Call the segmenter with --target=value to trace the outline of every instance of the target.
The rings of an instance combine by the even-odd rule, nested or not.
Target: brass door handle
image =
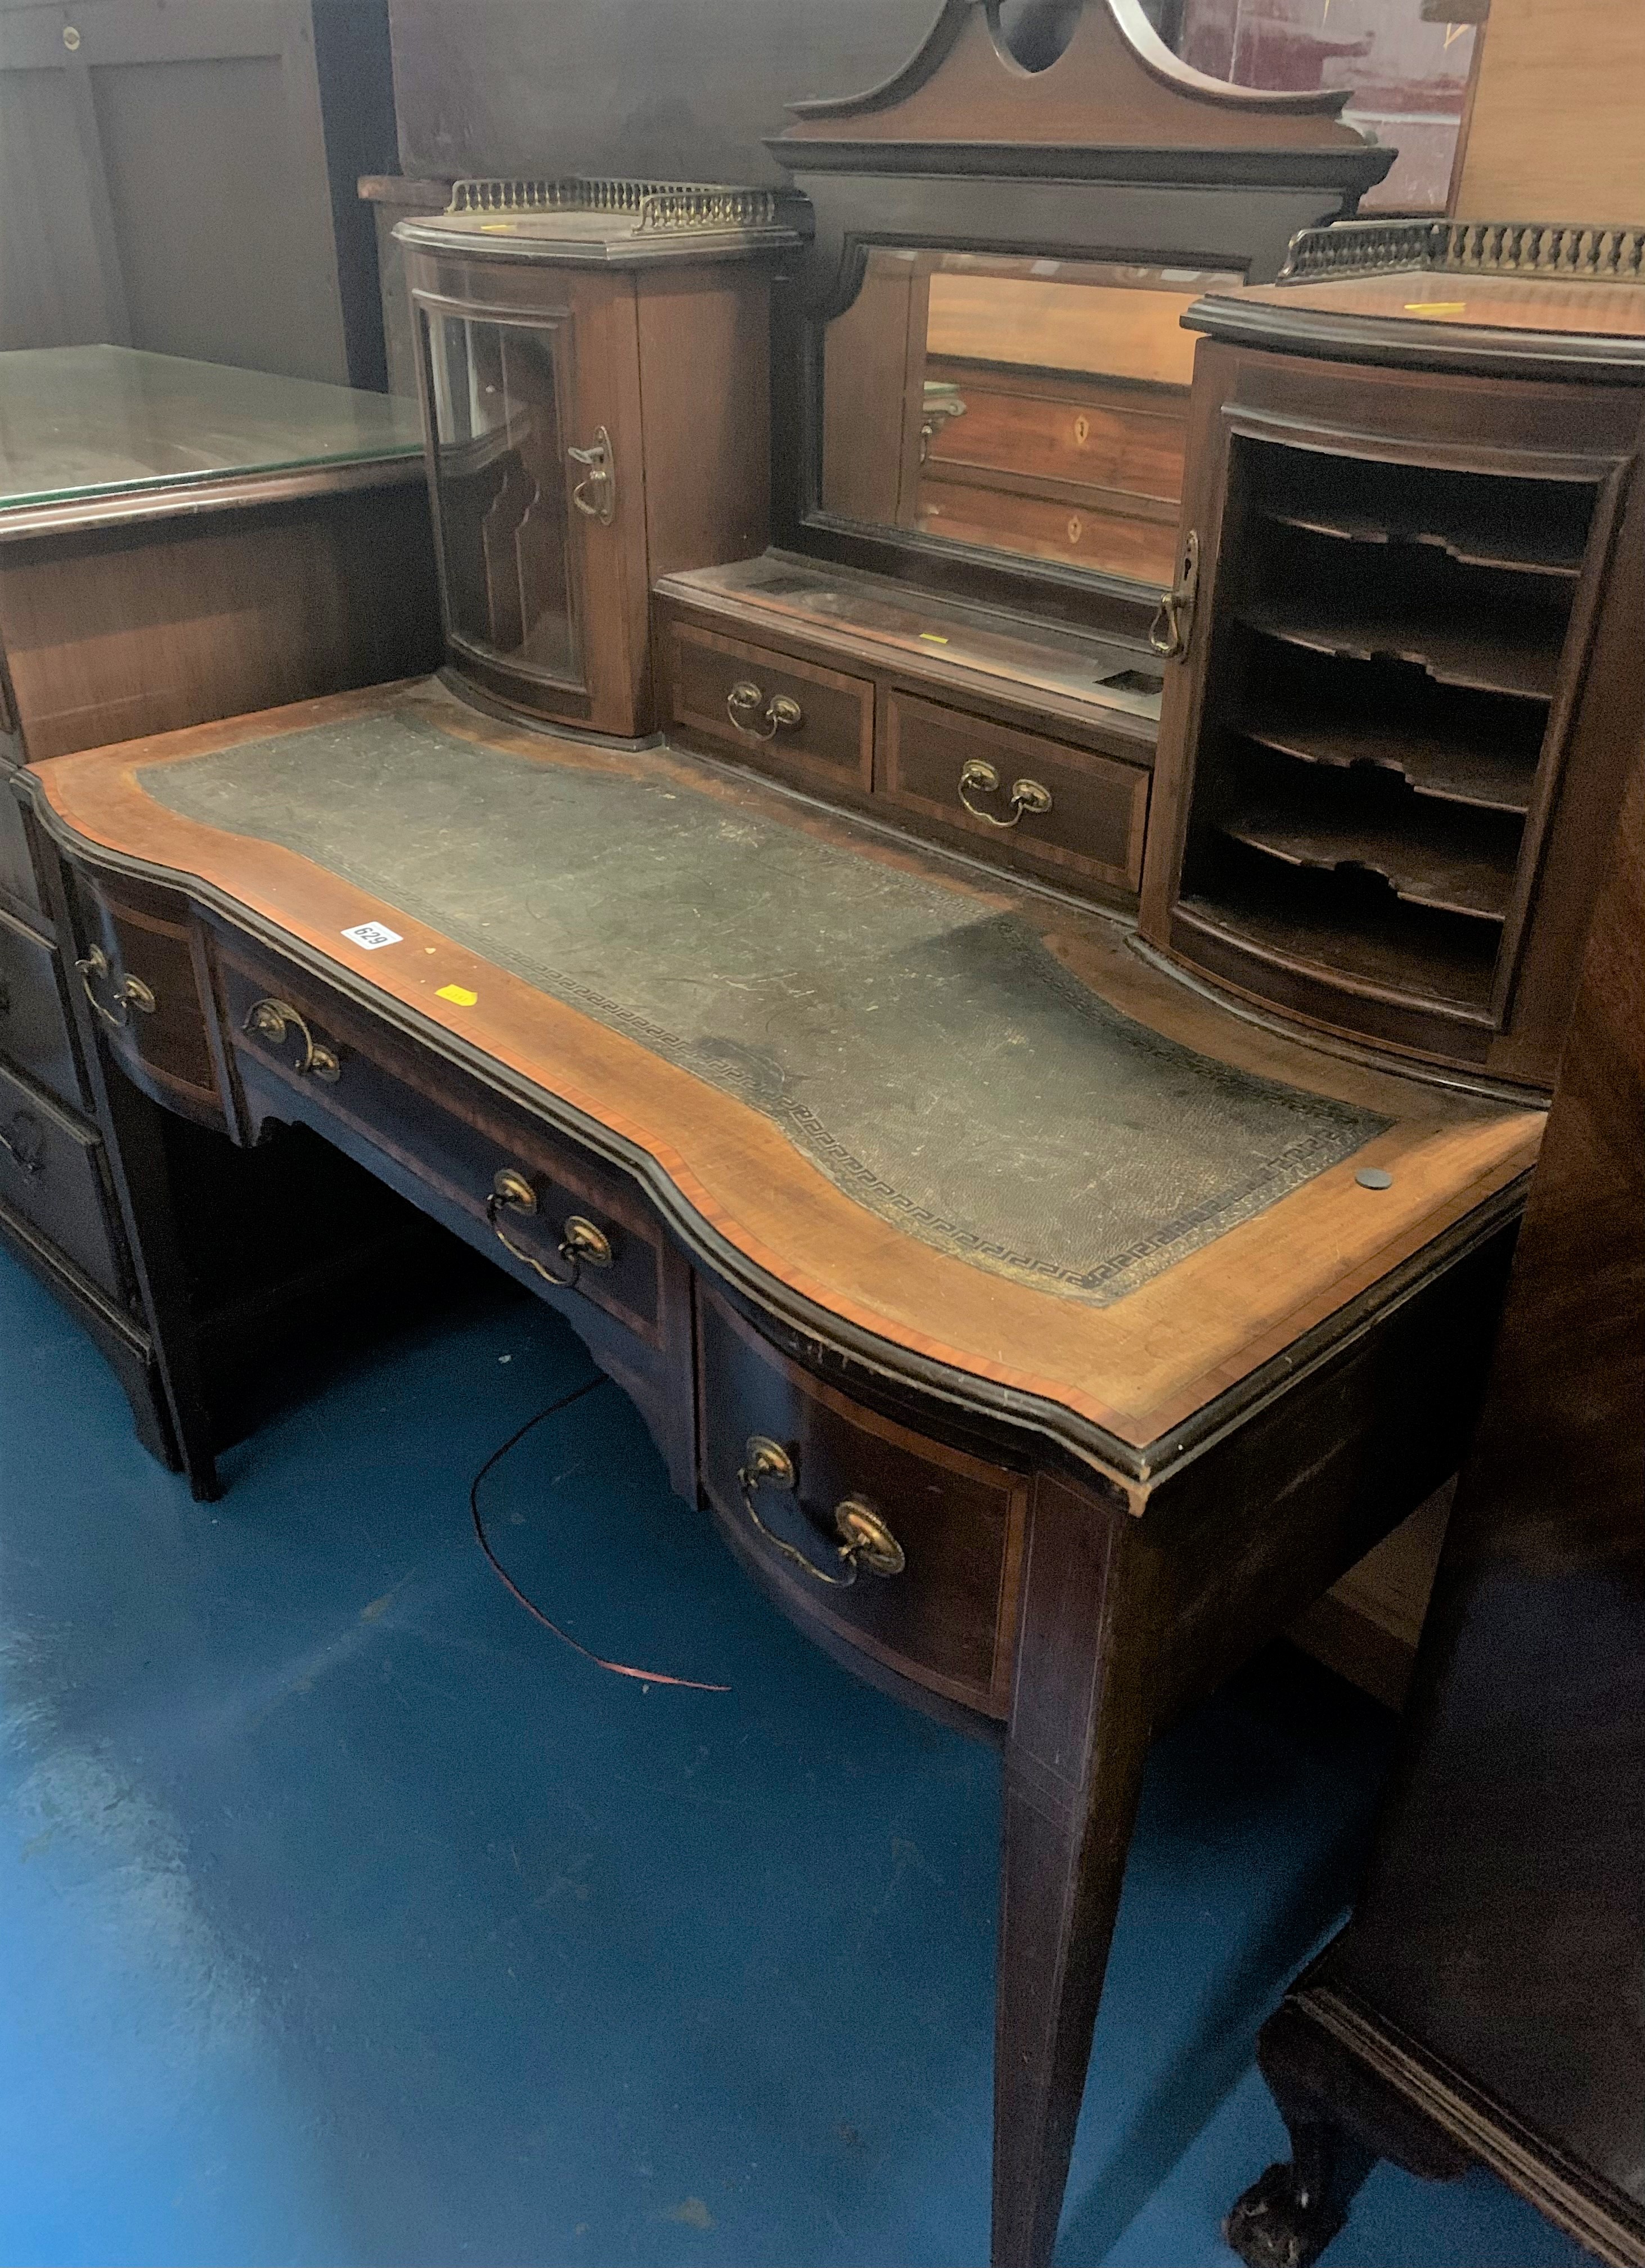
[[[1184,538],[1179,574],[1175,585],[1161,599],[1149,632],[1149,645],[1164,659],[1180,659],[1186,652],[1191,638],[1198,578],[1200,547],[1197,533],[1190,528]]]
[[[804,719],[799,702],[786,695],[775,695],[767,703],[761,688],[750,681],[739,681],[732,686],[726,697],[726,710],[734,727],[764,741],[773,739],[779,730],[797,730]],[[765,730],[760,731],[753,720],[760,711],[762,702]]]
[[[486,1202],[486,1218],[498,1241],[509,1254],[556,1288],[576,1289],[583,1266],[608,1270],[613,1263],[613,1251],[610,1238],[591,1221],[576,1213],[566,1218],[556,1249],[568,1271],[562,1277],[535,1256],[510,1240],[499,1218],[505,1210],[527,1218],[536,1217],[540,1209],[536,1191],[528,1177],[515,1168],[503,1168],[497,1173]]]
[[[108,956],[100,946],[94,946],[86,956],[75,961],[85,996],[97,1014],[114,1029],[123,1030],[129,1026],[133,1008],[144,1015],[154,1013],[158,1005],[157,998],[149,986],[139,979],[126,974],[114,988],[109,1002],[103,999],[94,986],[113,974]]]
[[[902,1572],[907,1565],[904,1551],[878,1513],[861,1497],[848,1496],[834,1507],[833,1528],[841,1540],[834,1549],[845,1572],[835,1573],[768,1528],[760,1516],[754,1497],[762,1486],[797,1495],[798,1482],[796,1463],[787,1450],[768,1437],[755,1435],[748,1438],[738,1477],[744,1506],[753,1525],[767,1541],[817,1581],[832,1587],[852,1587],[862,1570],[885,1579]]]
[[[40,1172],[44,1166],[43,1147],[39,1121],[28,1111],[18,1111],[11,1119],[8,1128],[0,1126],[0,1146],[25,1174],[33,1175]]]
[[[569,460],[585,468],[584,476],[573,486],[570,501],[580,513],[609,526],[614,518],[616,489],[613,452],[607,429],[599,425],[592,446],[585,448],[572,446],[568,449]]]
[[[1004,819],[980,807],[970,799],[972,791],[992,794],[1001,792],[1001,777],[995,767],[983,760],[973,758],[965,762],[959,777],[958,792],[960,802],[972,815],[1002,830],[1017,827],[1024,813],[1043,814],[1054,808],[1052,792],[1039,782],[1024,777],[1015,781],[1008,792],[1012,815]]]
[[[341,1077],[341,1061],[332,1047],[316,1041],[304,1017],[290,1004],[271,997],[258,1000],[247,1013],[243,1027],[247,1034],[253,1034],[276,1047],[283,1045],[291,1031],[297,1032],[303,1053],[291,1067],[298,1076],[312,1076],[327,1084],[335,1084]]]

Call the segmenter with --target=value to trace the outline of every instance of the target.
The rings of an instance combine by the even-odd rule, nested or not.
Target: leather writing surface
[[[379,711],[140,771],[143,791],[184,817],[292,850],[380,896],[387,919],[397,908],[765,1114],[841,1189],[901,1229],[980,1267],[1100,1306],[1110,1303],[1350,1154],[1387,1124],[1373,1114],[1259,1079],[1183,1048],[1121,1014],[1073,977],[999,900],[692,792],[675,778],[531,758],[447,734],[422,720]]]

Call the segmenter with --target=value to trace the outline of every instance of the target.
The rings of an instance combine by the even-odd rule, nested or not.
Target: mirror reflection
[[[1180,328],[1179,316],[1203,291],[1240,280],[1226,272],[879,247],[870,250],[859,297],[824,333],[821,507],[827,513],[1164,585],[1172,578],[1194,336]]]

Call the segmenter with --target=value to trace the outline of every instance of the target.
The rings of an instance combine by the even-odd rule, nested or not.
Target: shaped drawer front
[[[892,688],[888,695],[878,782],[881,798],[987,854],[1076,888],[1083,881],[1134,893],[1140,886],[1150,774],[1140,767],[1012,728]]]
[[[478,1086],[431,1051],[416,1047],[283,964],[255,959],[238,944],[219,943],[217,961],[230,1037],[247,1089],[284,1090],[297,1108],[266,1105],[264,1116],[296,1116],[334,1139],[533,1288],[545,1285],[586,1298],[653,1348],[662,1344],[664,1244],[661,1226],[627,1179]]]
[[[105,1187],[99,1136],[34,1086],[0,1064],[0,1202],[20,1215],[99,1287],[116,1300],[123,1296],[122,1245]]]
[[[789,1362],[700,1285],[699,1423],[704,1490],[727,1532],[797,1611],[892,1669],[957,1702],[994,1716],[1006,1715],[1028,1482],[1019,1476],[918,1434],[851,1401]]]
[[[0,910],[0,1059],[23,1071],[66,1102],[84,1108],[86,1103],[60,986],[59,957],[56,946]]]
[[[217,1116],[221,1100],[209,1035],[202,970],[181,904],[153,893],[157,906],[177,902],[176,916],[126,902],[109,895],[103,884],[77,869],[77,881],[88,948],[70,977],[82,984],[109,1045],[141,1084],[198,1116]]]
[[[824,792],[869,793],[872,777],[873,687],[870,681],[673,620],[666,630],[667,701],[670,724],[686,741]]]

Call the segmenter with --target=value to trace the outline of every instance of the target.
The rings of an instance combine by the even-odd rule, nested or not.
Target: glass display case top
[[[415,402],[323,383],[105,345],[0,351],[0,515],[26,507],[132,490],[178,488],[229,477],[422,455],[421,418]]]

